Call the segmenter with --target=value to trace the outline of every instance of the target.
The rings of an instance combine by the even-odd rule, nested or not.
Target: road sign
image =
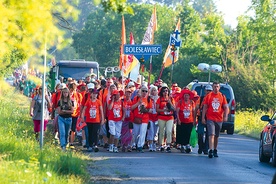
[[[176,47],[180,47],[182,43],[182,40],[175,38],[171,33],[169,44],[172,45],[174,44]]]
[[[157,55],[162,54],[162,45],[135,45],[125,44],[124,47],[124,54],[129,55]]]

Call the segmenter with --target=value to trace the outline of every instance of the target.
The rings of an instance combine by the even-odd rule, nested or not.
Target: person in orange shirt
[[[223,121],[227,121],[229,110],[226,98],[220,91],[219,93],[220,85],[218,82],[213,82],[213,91],[207,95],[204,99],[203,104],[202,119],[202,123],[207,125],[209,140],[209,150],[208,157],[210,158],[214,157],[218,157],[217,151],[218,141],[219,136]],[[205,116],[206,114],[207,121],[205,120]]]
[[[100,129],[100,126],[104,124],[104,118],[103,109],[101,101],[97,99],[98,94],[98,90],[97,89],[93,89],[92,93],[91,91],[90,99],[86,101],[85,105],[84,105],[81,117],[83,121],[85,118],[86,125],[87,123],[88,133],[88,151],[91,152],[94,150],[96,152],[100,151],[99,150],[97,146],[98,142],[98,133]]]
[[[158,115],[159,135],[159,139],[160,151],[164,151],[164,135],[166,130],[166,150],[169,154],[171,152],[170,143],[171,145],[172,139],[172,132],[174,120],[174,116],[173,112],[175,108],[175,102],[173,98],[171,97],[170,96],[170,91],[168,87],[168,86],[163,84],[163,85],[160,90],[159,94],[159,98],[156,103],[156,108]]]
[[[181,143],[181,147],[180,149],[182,153],[187,152],[185,153],[189,153],[191,152],[190,139],[192,128],[196,125],[196,121],[195,104],[193,100],[190,100],[193,98],[193,94],[190,90],[186,89],[183,89],[181,93],[180,97],[178,101],[176,109],[177,114],[178,126],[179,124],[177,131],[177,140],[180,145]]]
[[[114,90],[112,93],[111,100],[110,99],[107,106],[108,110],[108,118],[110,138],[110,142],[109,151],[112,152],[118,153],[118,141],[121,135],[122,123],[123,119],[124,121],[123,106],[123,102],[121,99],[121,98],[123,95],[123,91]]]
[[[132,93],[130,89],[126,88],[125,91],[125,96],[123,100],[124,104],[123,102],[125,118],[122,124],[121,138],[122,150],[124,153],[127,149],[128,152],[130,152],[132,151],[131,147],[132,137],[132,127],[131,127],[133,120],[133,114],[131,110],[132,103],[131,96]]]
[[[149,113],[152,113],[152,106],[151,99],[148,99],[148,90],[147,86],[142,86],[139,91],[138,94],[138,96],[133,99],[133,104],[131,108],[133,110],[134,120],[133,127],[133,131],[134,141],[137,147],[137,149],[140,153],[144,153],[142,149],[144,145],[146,136],[149,119]],[[137,121],[135,120],[136,118],[137,120]]]
[[[70,145],[69,145],[71,149],[74,149],[74,147],[73,143],[75,139],[75,135],[76,129],[77,120],[80,114],[80,108],[82,100],[82,95],[75,90],[77,90],[77,86],[76,83],[69,83],[68,87],[70,92],[70,97],[74,104],[74,110],[71,116],[72,116],[72,121],[70,135]]]
[[[150,125],[148,130],[147,133],[147,139],[149,143],[149,151],[151,152],[155,152],[156,150],[156,144],[154,140],[157,135],[159,127],[158,124],[158,115],[156,111],[156,103],[159,97],[157,89],[158,90],[157,86],[152,85],[150,88],[150,93],[149,97],[151,98],[152,107],[152,111],[153,112],[149,113],[149,121]]]

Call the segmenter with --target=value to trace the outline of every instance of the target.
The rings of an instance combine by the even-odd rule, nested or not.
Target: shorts
[[[71,130],[72,132],[76,132],[76,126],[78,117],[72,117],[72,121]]]
[[[40,132],[40,124],[41,120],[33,120],[34,124],[34,132],[36,133]],[[48,120],[44,120],[44,130],[45,132],[48,122]]]
[[[208,136],[213,135],[217,136],[215,137],[219,137],[219,136],[222,126],[222,122],[215,122],[211,120],[207,120],[207,127],[208,131],[206,132],[208,132]]]
[[[122,121],[115,121],[109,120],[109,130],[110,134],[114,136],[114,138],[118,139],[119,137],[120,139],[122,126]]]

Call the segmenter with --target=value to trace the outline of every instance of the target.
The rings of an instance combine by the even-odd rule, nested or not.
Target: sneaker
[[[205,150],[203,151],[204,155],[208,155],[208,150]]]
[[[86,144],[86,140],[82,140],[82,146],[85,146]]]
[[[64,151],[66,151],[66,147],[61,147],[62,151],[66,152]]]
[[[122,152],[126,152],[126,146],[123,146],[122,148]]]
[[[114,153],[118,153],[119,152],[117,147],[114,147],[113,150]]]
[[[149,146],[149,152],[153,152],[153,145],[151,143]]]
[[[110,151],[108,152],[113,152],[113,145],[111,144],[108,149]]]
[[[74,145],[72,144],[70,144],[69,147],[71,149],[75,149]]]
[[[182,144],[180,149],[181,153],[185,153],[185,149],[183,145]]]
[[[198,149],[198,154],[202,154],[203,150],[202,152],[202,149]]]
[[[161,153],[162,152],[164,151],[164,147],[162,145],[160,148]]]
[[[190,153],[192,151],[190,146],[188,144],[185,149],[185,150],[186,153]]]
[[[129,145],[127,148],[127,152],[132,152],[132,149]]]
[[[87,151],[88,149],[88,152],[93,152],[93,148],[92,147],[88,147]]]
[[[152,145],[152,151],[155,152],[156,152],[156,144],[154,142]]]
[[[218,157],[217,150],[218,149],[214,149],[213,154],[214,157]]]
[[[104,145],[104,148],[109,148],[109,146],[106,142]]]
[[[94,146],[94,151],[97,152],[99,151],[99,148],[96,146]]]
[[[166,149],[166,151],[167,153],[171,153],[171,148],[168,146]]]
[[[213,150],[209,150],[208,157],[211,158],[213,157]]]
[[[140,153],[144,153],[143,149],[141,148],[143,147],[138,147],[138,152]]]
[[[136,150],[136,146],[134,144],[132,147],[132,150]]]

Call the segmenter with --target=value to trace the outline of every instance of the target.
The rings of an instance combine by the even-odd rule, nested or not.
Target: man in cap
[[[198,124],[197,130],[198,136],[198,154],[202,154],[202,152],[206,155],[208,154],[209,144],[208,140],[208,136],[206,124],[202,124],[202,110],[203,106],[202,102],[203,102],[205,96],[209,94],[212,90],[212,86],[208,84],[208,85],[205,86],[205,91],[204,89],[205,95],[202,95],[203,85],[200,93],[200,97],[199,101],[197,101],[196,105],[196,109]]]
[[[209,148],[208,157],[210,158],[214,157],[218,157],[217,150],[219,134],[222,127],[222,123],[226,121],[227,121],[228,117],[229,110],[227,101],[225,96],[220,92],[219,93],[220,85],[218,82],[213,82],[213,91],[208,94],[204,99],[203,104],[202,119],[202,123],[207,125],[209,140]],[[205,116],[206,114],[206,118],[205,120]]]

